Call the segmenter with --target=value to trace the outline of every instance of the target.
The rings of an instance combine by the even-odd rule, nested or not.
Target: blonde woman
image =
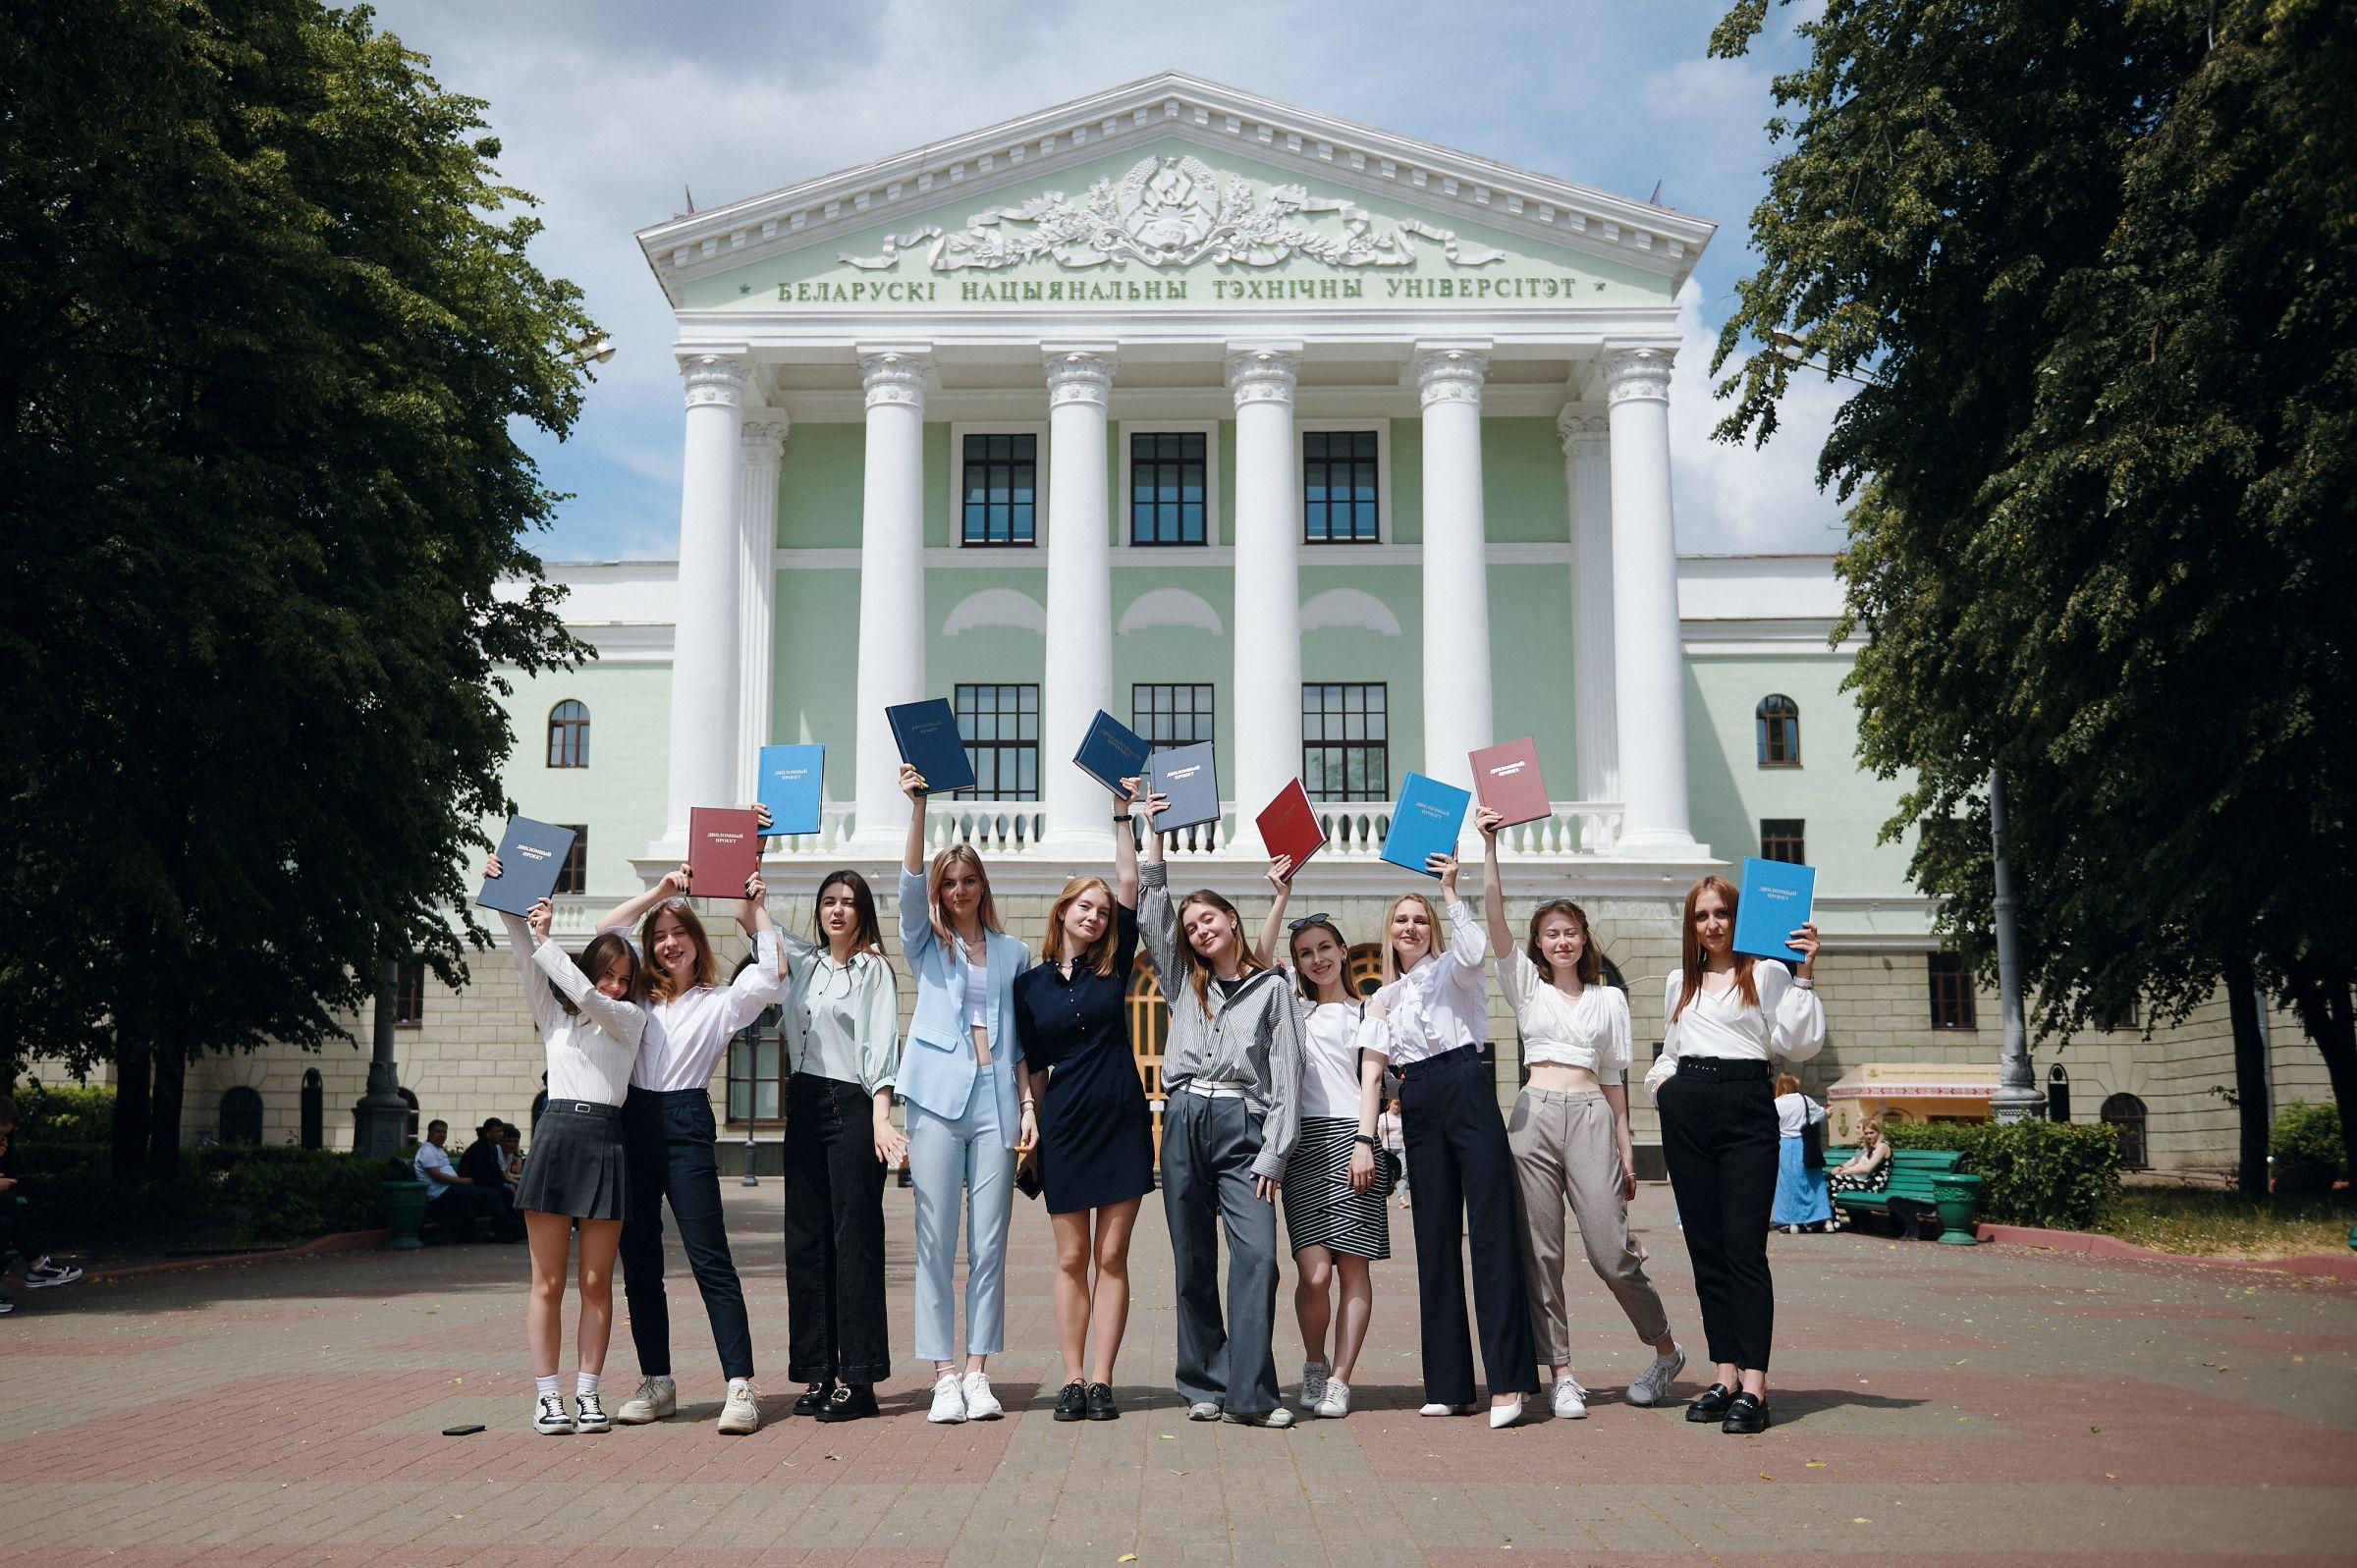
[[[1005,1259],[1016,1156],[1036,1143],[1035,1108],[1015,1028],[1012,994],[1015,977],[1032,965],[1028,946],[1004,933],[980,857],[968,844],[953,844],[924,862],[927,791],[921,774],[904,764],[899,783],[913,804],[900,878],[898,920],[904,959],[916,980],[917,998],[896,1086],[907,1108],[907,1153],[915,1194],[916,1255],[914,1355],[933,1363],[937,1382],[927,1420],[942,1424],[998,1419],[1004,1412],[987,1377],[987,1358],[1004,1348]],[[952,1288],[961,1209],[968,1213],[965,1336],[961,1356]]]
[[[1860,1123],[1860,1145],[1846,1162],[1827,1173],[1831,1192],[1881,1192],[1887,1188],[1891,1172],[1891,1147],[1879,1118],[1867,1117]]]

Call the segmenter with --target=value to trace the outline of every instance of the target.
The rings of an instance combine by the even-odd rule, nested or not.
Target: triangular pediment
[[[1442,274],[1494,272],[1514,256],[1550,256],[1602,279],[1638,280],[1667,296],[1685,278],[1717,226],[1703,219],[1288,106],[1178,73],[1167,73],[957,137],[645,229],[636,237],[674,306],[690,308],[800,279],[912,277],[1015,280],[1028,269],[1156,275],[1208,266],[1257,274],[1305,269],[1369,275],[1420,266]]]

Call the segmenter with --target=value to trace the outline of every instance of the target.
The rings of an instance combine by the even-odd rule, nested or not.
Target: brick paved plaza
[[[672,1290],[684,1411],[674,1424],[554,1439],[531,1434],[521,1323],[522,1248],[488,1244],[247,1265],[27,1293],[0,1329],[0,1562],[168,1564],[739,1564],[803,1562],[1248,1563],[1847,1561],[2290,1564],[2357,1559],[2357,1290],[2281,1274],[1840,1237],[1776,1238],[1781,1317],[1773,1432],[1744,1440],[1617,1399],[1646,1357],[1584,1268],[1572,1281],[1578,1371],[1600,1396],[1588,1419],[1492,1433],[1478,1420],[1419,1420],[1408,1227],[1394,1226],[1401,1256],[1378,1268],[1378,1310],[1350,1419],[1278,1432],[1187,1424],[1171,1392],[1170,1255],[1155,1199],[1140,1223],[1120,1423],[1055,1425],[1048,1223],[1018,1200],[1006,1355],[993,1368],[1011,1419],[950,1429],[924,1423],[925,1371],[905,1362],[884,1392],[886,1419],[834,1427],[789,1418],[777,1185],[728,1190],[764,1377],[765,1432],[734,1440],[713,1432],[721,1384],[696,1298],[676,1255]],[[1637,1212],[1679,1334],[1700,1351],[1690,1283],[1664,1189],[1650,1188]],[[888,1192],[896,1352],[907,1348],[908,1194]],[[636,1380],[628,1333],[618,1323],[607,1378],[611,1407]],[[1290,1397],[1299,1358],[1283,1299],[1278,1361]],[[471,1421],[490,1430],[454,1439],[439,1429]]]

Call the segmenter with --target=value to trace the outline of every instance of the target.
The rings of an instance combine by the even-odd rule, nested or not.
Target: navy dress
[[[1039,1165],[1045,1204],[1050,1214],[1072,1213],[1139,1198],[1152,1189],[1152,1137],[1150,1113],[1126,1026],[1126,997],[1139,938],[1134,910],[1116,905],[1115,961],[1111,975],[1100,976],[1081,964],[1068,980],[1056,962],[1042,962],[1015,978],[1013,995],[1017,1037],[1033,1078],[1052,1068],[1036,1108],[1040,1134]]]

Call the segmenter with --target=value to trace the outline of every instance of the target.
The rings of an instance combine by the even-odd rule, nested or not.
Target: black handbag
[[[1378,1198],[1387,1199],[1394,1193],[1403,1173],[1403,1164],[1398,1155],[1379,1145],[1374,1149],[1375,1168],[1374,1179],[1369,1189]]]

